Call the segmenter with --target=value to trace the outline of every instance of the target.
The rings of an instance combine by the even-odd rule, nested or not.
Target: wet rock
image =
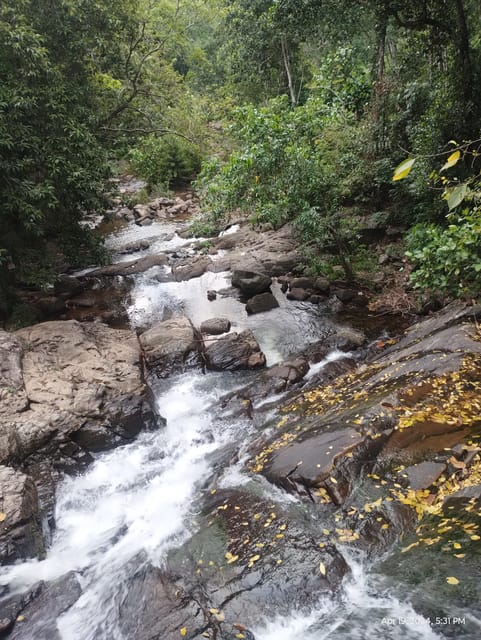
[[[61,295],[67,297],[71,297],[77,295],[83,291],[85,287],[84,283],[78,278],[71,276],[63,275],[58,277],[54,285],[54,293],[57,295]]]
[[[96,269],[88,273],[88,277],[113,276],[126,276],[144,272],[153,267],[158,266],[164,266],[168,260],[166,254],[160,254],[156,255],[151,255],[127,262],[123,262],[110,265]]]
[[[269,292],[258,294],[248,300],[246,306],[246,310],[249,315],[264,312],[270,310],[274,308],[279,307],[279,303],[273,294]]]
[[[481,484],[477,484],[469,487],[464,488],[451,494],[444,499],[443,506],[445,509],[449,509],[450,507],[461,508],[469,504],[477,506],[481,505]]]
[[[228,410],[230,415],[246,415],[251,418],[253,417],[253,409],[257,409],[253,403],[257,401],[273,395],[281,393],[302,380],[310,369],[307,360],[303,358],[297,358],[273,366],[260,373],[253,381],[241,389],[226,395],[221,400],[222,407]]]
[[[250,271],[236,270],[232,274],[232,285],[240,289],[245,295],[252,296],[266,292],[268,292],[272,283],[272,279],[270,277],[263,274]]]
[[[135,241],[131,242],[122,247],[117,253],[124,254],[134,253],[146,250],[150,247],[151,242],[146,239],[142,239]]]
[[[213,318],[202,322],[200,327],[201,333],[212,335],[218,335],[229,332],[231,327],[231,324],[229,320],[225,318]]]
[[[151,217],[145,217],[136,221],[136,224],[140,226],[151,226],[153,223],[153,221]]]
[[[28,476],[7,466],[0,466],[0,564],[11,563],[18,559],[30,557],[37,557],[44,551],[42,532],[38,510],[37,490],[32,479]]]
[[[216,300],[217,296],[217,292],[214,290],[208,290],[207,293],[207,298],[209,301],[213,301]]]
[[[349,288],[341,288],[332,288],[331,293],[337,297],[341,302],[345,304],[351,302],[357,295],[357,291]]]
[[[305,277],[300,277],[294,278],[290,281],[290,289],[311,289],[315,288],[315,284],[316,280],[315,278]]]
[[[200,366],[202,362],[200,357],[201,347],[201,339],[196,334],[193,326],[188,318],[180,316],[161,322],[140,335],[140,342],[144,352],[145,361],[149,370],[160,378],[164,378],[192,367]]]
[[[324,481],[328,480],[333,471],[337,460],[353,450],[366,440],[354,429],[344,428],[316,434],[312,433],[303,441],[297,440],[295,444],[283,447],[273,453],[268,462],[263,468],[264,475],[271,481],[289,490],[306,495],[306,491],[311,497],[315,494],[315,490],[323,486]],[[330,489],[335,502],[339,503],[343,500],[337,496],[339,488],[333,485]],[[348,492],[344,491],[344,497]]]
[[[316,278],[314,282],[313,288],[317,291],[321,292],[322,293],[328,294],[330,290],[330,283],[328,279],[320,276],[320,277]]]
[[[207,367],[212,370],[219,371],[234,371],[242,369],[255,369],[264,366],[266,361],[264,356],[254,335],[249,329],[240,333],[232,333],[217,339],[211,343],[206,345],[205,352]]]
[[[139,640],[177,640],[181,637],[180,630],[184,627],[189,630],[187,638],[193,638],[197,629],[200,633],[205,627],[205,620],[203,612],[194,598],[189,597],[189,592],[184,592],[176,580],[165,571],[143,562],[129,579],[129,585],[122,598],[118,598],[117,606],[119,613],[120,627],[124,638]],[[191,587],[196,583],[195,573]]]
[[[29,602],[22,611],[23,620],[16,621],[12,632],[8,637],[12,640],[24,640],[31,638],[37,640],[62,640],[57,627],[57,618],[71,607],[77,601],[81,594],[81,588],[74,572],[70,572],[65,576],[48,583],[41,583],[37,589],[36,597],[31,597]]]
[[[175,266],[172,271],[176,281],[184,281],[199,277],[209,270],[212,265],[212,260],[206,256],[195,256],[194,258],[186,260],[186,261]]]
[[[427,489],[446,471],[446,465],[447,464],[429,461],[425,461],[418,464],[410,466],[404,469],[404,473],[408,479],[409,487],[414,490]]]
[[[366,337],[364,333],[349,327],[339,327],[334,334],[328,337],[325,342],[326,346],[332,349],[333,348],[343,351],[350,351],[361,347],[366,341]]]
[[[319,595],[337,589],[348,570],[347,563],[333,544],[329,543],[319,547],[319,531],[315,524],[298,518],[295,513],[286,514],[281,506],[240,489],[232,489],[218,492],[205,508],[198,531],[182,548],[171,553],[167,562],[171,573],[179,577],[179,585],[185,598],[194,598],[205,617],[205,629],[212,631],[217,630],[218,637],[229,638],[236,634],[241,627],[252,628],[262,616],[268,615],[273,617],[285,611],[308,606],[319,600]],[[193,620],[186,628],[193,628],[197,621]],[[318,569],[322,562],[323,572]]]
[[[291,290],[287,292],[286,297],[290,300],[300,301],[304,301],[308,299],[310,297],[311,293],[304,289],[298,288],[292,288]]]
[[[41,311],[45,318],[46,317],[57,315],[63,312],[66,308],[64,299],[60,297],[52,296],[42,296],[36,300],[36,305]]]

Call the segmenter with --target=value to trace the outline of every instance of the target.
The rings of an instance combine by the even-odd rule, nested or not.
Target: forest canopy
[[[150,192],[169,189],[175,179],[190,179],[200,171],[196,185],[204,199],[204,215],[197,228],[213,233],[234,209],[246,212],[254,223],[282,224],[291,220],[311,252],[311,264],[326,248],[342,256],[347,275],[355,276],[356,226],[362,216],[384,216],[390,224],[406,228],[409,256],[419,266],[418,286],[452,290],[457,296],[476,289],[477,269],[458,286],[465,264],[480,264],[478,188],[472,177],[479,174],[478,146],[469,143],[480,138],[481,109],[480,80],[481,13],[475,0],[339,0],[47,0],[4,0],[0,7],[0,309],[7,311],[14,286],[46,287],[61,269],[102,259],[102,247],[80,223],[86,212],[105,209],[111,189],[109,179],[125,159],[147,180]],[[462,203],[449,217],[443,192],[471,180]],[[417,163],[405,180],[392,182],[393,169],[411,156]],[[460,258],[448,278],[445,272],[446,242]],[[454,150],[463,147],[459,161],[441,175],[440,169]],[[422,270],[427,258],[420,250],[429,246],[439,269]]]

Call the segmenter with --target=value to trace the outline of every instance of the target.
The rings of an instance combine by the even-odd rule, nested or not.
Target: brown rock
[[[212,335],[218,335],[229,332],[231,327],[231,324],[229,320],[225,318],[213,318],[202,322],[200,328],[201,332],[205,334]]]
[[[145,359],[148,368],[159,377],[164,378],[175,373],[181,372],[191,367],[200,366],[201,362],[200,356],[201,346],[200,338],[196,336],[194,328],[188,318],[180,316],[170,319],[160,323],[140,335],[140,342],[144,351]]]

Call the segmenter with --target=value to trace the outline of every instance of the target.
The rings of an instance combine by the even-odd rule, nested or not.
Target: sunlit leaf
[[[395,168],[392,180],[395,181],[399,181],[403,179],[409,175],[416,160],[414,157],[409,159],[405,160]]]
[[[326,569],[325,565],[321,562],[319,566],[319,570],[322,575],[325,576],[326,574]]]
[[[448,584],[455,585],[459,584],[459,580],[455,577],[451,576],[446,578],[446,581]]]
[[[449,156],[446,162],[443,166],[440,171],[443,171],[455,166],[461,157],[461,151],[457,150]]]

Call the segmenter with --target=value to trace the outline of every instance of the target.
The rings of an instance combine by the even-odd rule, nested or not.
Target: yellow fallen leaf
[[[461,549],[462,547],[463,546],[459,543],[455,542],[454,544],[453,542],[453,548],[456,549]]]
[[[5,512],[0,512],[0,522],[1,522],[5,521],[6,517],[7,517]]]
[[[184,637],[187,635],[187,629],[188,628],[184,627],[180,629],[180,635]]]
[[[319,566],[320,573],[324,576],[326,575],[326,569],[325,565],[321,562]]]
[[[448,584],[455,585],[459,584],[459,580],[455,577],[454,577],[451,576],[446,578],[446,581]]]

